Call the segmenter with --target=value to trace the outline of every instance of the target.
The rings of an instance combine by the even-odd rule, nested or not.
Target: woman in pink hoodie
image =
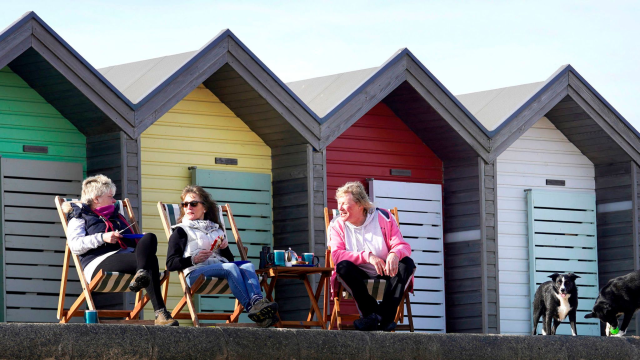
[[[340,215],[331,222],[329,229],[331,255],[336,268],[332,278],[332,288],[335,288],[336,275],[354,298],[363,317],[354,322],[354,328],[363,331],[381,330],[392,331],[396,326],[394,320],[397,309],[402,299],[405,287],[410,281],[416,266],[410,257],[411,247],[404,240],[394,219],[388,211],[376,208],[370,201],[361,182],[349,182],[337,190],[336,195]],[[366,281],[373,278],[381,278],[387,281],[382,301],[378,303],[369,293],[366,286]]]

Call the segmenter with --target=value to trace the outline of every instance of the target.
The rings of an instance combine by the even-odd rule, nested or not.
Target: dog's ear
[[[556,273],[553,274],[548,276],[550,278],[555,282],[557,278],[558,276],[559,278],[560,274]]]
[[[580,278],[579,276],[574,274],[575,273],[570,273],[569,272],[568,277],[574,281],[578,278]]]
[[[597,318],[597,316],[592,310],[592,312],[585,315],[584,318],[588,319],[591,318]]]

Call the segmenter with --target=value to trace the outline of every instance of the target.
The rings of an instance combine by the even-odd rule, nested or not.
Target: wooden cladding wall
[[[367,178],[373,178],[379,180],[419,183],[442,184],[443,175],[442,162],[404,122],[394,114],[388,106],[383,103],[379,103],[330,144],[326,149],[327,163],[327,204],[330,209],[337,209],[337,204],[335,198],[335,190],[349,181],[359,181],[368,188]],[[409,176],[397,176],[391,174],[392,169],[405,170],[411,171]]]
[[[637,181],[637,166],[630,161],[621,163],[606,165],[597,165],[595,169],[597,217],[598,263],[598,271],[600,287],[604,286],[611,279],[631,272],[638,269],[637,232],[637,212],[634,208],[637,184],[633,183]],[[627,330],[627,334],[633,335],[637,334],[637,321],[632,321]]]
[[[481,169],[480,190],[481,194],[480,221],[483,228],[481,235],[482,235],[484,245],[483,250],[482,264],[484,328],[483,333],[487,333],[496,334],[500,332],[499,316],[498,312],[499,304],[499,293],[497,288],[498,282],[498,266],[497,262],[498,254],[498,250],[496,242],[498,229],[498,219],[496,207],[497,201],[497,171],[495,163],[487,163],[478,157],[479,167],[484,167],[483,172]]]
[[[0,69],[0,155],[7,158],[13,158],[81,163],[85,172],[87,168],[86,163],[86,137],[72,124],[34,90],[19,76],[7,67]],[[41,146],[47,147],[47,153],[30,153],[24,151],[24,145]]]
[[[204,86],[199,86],[145,131],[141,136],[141,140],[142,219],[145,231],[160,234],[164,233],[157,210],[157,202],[178,203],[183,188],[191,183],[191,175],[187,167],[196,166],[200,169],[236,171],[271,174],[271,149],[239,118],[224,104]],[[169,289],[168,308],[173,308],[183,294],[175,276],[172,281]],[[166,260],[167,239],[159,235],[158,258],[162,269]],[[238,166],[216,164],[215,157],[234,158],[238,160]],[[151,319],[153,315],[149,309],[144,315]]]
[[[468,153],[469,157],[456,160],[444,161],[444,212],[445,250],[445,285],[447,332],[466,332],[483,333],[483,314],[482,251],[483,247],[480,228],[480,171],[478,157]]]
[[[307,143],[297,130],[263,97],[253,88],[258,84],[251,84],[230,65],[225,64],[202,84],[219,98],[222,102],[271,148],[303,144]],[[237,67],[243,66],[236,62]]]
[[[323,225],[318,228],[319,233],[314,231],[314,224],[323,224],[322,204],[324,191],[322,180],[323,170],[321,153],[313,151],[310,145],[292,145],[272,149],[273,173],[272,179],[273,185],[274,239],[273,249],[286,249],[290,248],[299,254],[311,251],[321,256],[324,252],[324,236]],[[296,280],[277,280],[275,291],[275,299],[280,307],[280,314],[283,320],[292,320],[305,318],[309,308],[308,296],[303,284]],[[319,163],[315,164],[314,159]]]
[[[85,135],[98,135],[115,132],[120,130],[113,120],[108,117],[94,102],[104,104],[104,99],[95,94],[91,100],[86,96],[74,85],[70,82],[66,76],[76,77],[78,75],[61,63],[55,64],[57,68],[31,47],[11,62],[8,66],[17,74],[50,104],[57,109],[67,119]],[[55,56],[68,56],[66,49],[54,49],[58,51]],[[83,85],[93,89],[104,86],[101,82],[97,84]],[[50,44],[49,46],[56,47],[62,45],[56,44]],[[100,81],[94,77],[94,81]],[[91,81],[84,78],[83,81]]]

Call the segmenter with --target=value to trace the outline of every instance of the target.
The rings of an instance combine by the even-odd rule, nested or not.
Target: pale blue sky
[[[370,1],[160,1],[49,1],[12,2],[4,5],[0,17],[0,28],[6,27],[27,11],[33,10],[86,59],[97,68],[199,49],[222,29],[229,28],[278,76],[285,82],[378,66],[400,48],[408,47],[452,93],[459,94],[545,80],[562,64],[571,64],[633,125],[640,129],[640,107],[637,98],[640,92],[640,48],[637,43],[640,32],[640,1]]]

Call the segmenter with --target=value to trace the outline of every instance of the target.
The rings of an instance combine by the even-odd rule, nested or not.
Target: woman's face
[[[114,199],[114,195],[112,192],[108,192],[98,197],[94,197],[91,206],[92,209],[94,209],[105,206],[110,205],[116,204],[116,200]]]
[[[347,193],[342,196],[338,198],[338,209],[340,213],[340,216],[343,221],[347,221],[354,225],[359,226],[364,222],[365,217],[363,213],[364,207],[356,203],[353,198],[352,194]]]
[[[183,218],[193,221],[194,220],[200,220],[204,219],[205,207],[201,202],[201,198],[196,194],[190,193],[185,196],[183,203],[190,203],[195,201],[198,202],[195,207],[190,204],[183,208],[185,214]]]

